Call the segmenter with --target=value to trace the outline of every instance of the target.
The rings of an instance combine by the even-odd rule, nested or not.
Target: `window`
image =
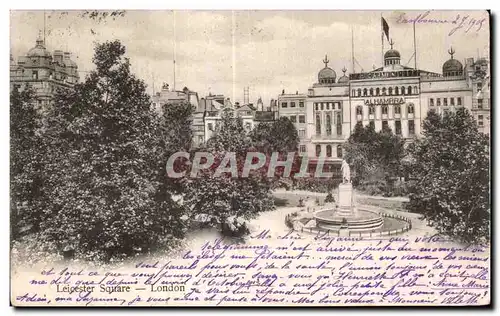
[[[405,86],[401,87],[401,94],[404,95],[405,95],[405,87],[403,87]]]
[[[32,75],[33,79],[38,80],[38,71],[37,70],[33,70],[32,73]]]
[[[301,129],[303,130],[299,130],[298,134],[300,138],[301,136],[301,138],[305,137],[305,130]]]
[[[395,122],[395,134],[397,135],[401,135],[401,121],[397,120]]]
[[[321,110],[324,110],[324,103],[321,103]]]
[[[352,97],[355,97],[356,95],[355,89],[352,89],[351,94]]]
[[[363,110],[362,106],[357,106],[356,111],[356,115],[363,115]]]
[[[441,106],[441,99],[439,98],[436,99],[436,104],[437,106]]]
[[[389,128],[388,123],[389,122],[385,120],[383,121],[382,122],[382,130],[385,130]]]
[[[342,135],[342,124],[338,123],[337,122],[336,129],[337,135]]]
[[[414,114],[414,106],[411,102],[408,106],[408,114]]]
[[[369,107],[369,113],[370,115],[374,115],[375,113],[375,106],[371,105]]]
[[[450,98],[450,105],[453,106],[455,105],[455,101],[454,103],[455,99],[453,98],[454,97]]]
[[[342,158],[343,154],[342,150],[342,146],[341,145],[337,145],[337,156],[338,158]]]
[[[388,113],[388,106],[384,105],[383,107],[382,105],[382,114],[383,114],[387,115]]]
[[[357,96],[361,96],[361,90],[359,87],[357,90]]]
[[[376,95],[379,96],[380,94],[380,89],[378,88],[376,88]]]
[[[479,99],[477,100],[478,102],[478,109],[483,109],[483,99]]]
[[[288,104],[287,106],[287,102],[282,102],[282,108],[287,108]]]
[[[394,108],[394,113],[397,114],[401,114],[401,107],[399,105],[395,105]]]
[[[297,123],[297,118],[294,114],[293,116],[290,116],[290,121],[293,123]]]
[[[478,90],[482,89],[482,83],[480,82],[477,83],[477,88]]]
[[[411,137],[412,136],[415,134],[415,127],[414,122],[413,120],[409,120],[408,123],[408,133]]]
[[[327,103],[326,106],[326,110],[329,110],[330,108],[330,103]]]
[[[302,152],[306,152],[306,146],[304,145],[300,145],[300,146],[299,148],[300,152],[304,153]]]
[[[317,135],[321,135],[321,120],[320,115],[316,115],[316,133]]]
[[[373,96],[374,95],[374,91],[373,88],[370,88],[370,96]]]
[[[319,157],[321,153],[321,145],[316,145],[316,157]]]
[[[303,108],[304,106],[304,102],[302,101],[299,102],[299,107]]]
[[[299,123],[305,123],[305,115],[299,115]]]
[[[399,95],[399,87],[395,87],[395,94],[398,95]]]
[[[315,103],[315,108],[317,112],[319,109],[318,103]]]
[[[291,109],[292,108],[296,107],[296,103],[295,102],[291,102],[290,105]]]
[[[443,98],[443,106],[448,106],[448,99],[447,98]]]
[[[199,135],[201,136],[198,136],[198,143],[201,143],[199,144],[203,143],[203,136]]]
[[[478,125],[479,127],[483,127],[484,126],[483,115],[478,115]]]
[[[386,95],[386,88],[384,88],[386,87],[382,88],[382,95]]]
[[[326,155],[327,157],[331,157],[332,155],[332,149],[331,145],[327,145],[326,148]]]
[[[462,105],[462,98],[461,97],[457,97],[457,105],[460,106]]]
[[[412,87],[410,86],[408,86],[408,94],[411,95],[412,93]]]
[[[363,96],[367,96],[367,90],[366,87],[363,91]]]
[[[389,95],[392,95],[393,94],[393,90],[392,87],[389,87],[388,91]]]
[[[375,123],[372,119],[369,123],[370,128],[375,129]]]
[[[208,129],[209,131],[213,131],[213,123],[208,123]]]
[[[418,94],[418,91],[417,86],[414,86],[413,88],[413,92],[414,94]]]
[[[326,133],[327,135],[331,135],[332,130],[331,129],[331,116],[332,115],[328,114],[326,116]]]

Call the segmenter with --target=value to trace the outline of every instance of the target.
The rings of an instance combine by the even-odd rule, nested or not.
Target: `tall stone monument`
[[[355,215],[353,207],[353,189],[350,177],[350,168],[347,162],[343,159],[341,168],[342,174],[342,182],[339,186],[338,191],[338,211],[337,216],[344,217],[351,217]]]

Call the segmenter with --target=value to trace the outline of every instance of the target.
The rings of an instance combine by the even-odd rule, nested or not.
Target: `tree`
[[[16,86],[11,92],[10,99],[10,171],[11,223],[13,239],[17,238],[20,231],[29,228],[34,231],[38,230],[38,226],[42,217],[42,213],[39,202],[41,192],[40,189],[43,174],[41,172],[41,160],[43,156],[43,149],[40,136],[41,118],[35,106],[37,100],[33,89],[29,86],[21,92]]]
[[[78,253],[88,258],[108,260],[113,257],[119,257],[149,250],[161,241],[169,241],[183,235],[182,209],[164,192],[159,193],[159,173],[165,166],[158,117],[151,107],[151,101],[145,89],[145,84],[131,73],[129,60],[124,58],[125,47],[118,41],[104,43],[96,46],[93,61],[97,69],[89,73],[84,82],[76,85],[71,92],[56,94],[55,102],[48,115],[49,121],[46,142],[49,150],[45,173],[48,177],[45,186],[47,220],[43,224],[45,238],[56,242],[62,247],[74,247]]]
[[[353,185],[360,186],[371,184],[379,185],[382,191],[390,190],[390,186],[392,179],[400,174],[402,161],[405,156],[404,141],[400,137],[395,135],[388,127],[377,133],[370,125],[363,127],[362,123],[358,122],[344,147],[346,152],[345,158],[352,168],[354,172],[352,178]]]
[[[445,113],[443,117],[431,110],[423,124],[423,137],[419,139],[410,147],[412,176],[416,179],[410,190],[410,201],[408,205],[409,210],[423,214],[426,220],[441,233],[451,236],[463,242],[479,242],[489,239],[490,229],[489,142],[487,136],[479,132],[473,118],[465,108],[460,108],[454,113]]]
[[[297,131],[293,123],[286,117],[281,117],[280,119],[271,123],[261,123],[254,128],[250,134],[254,147],[255,147],[264,152],[286,152],[297,151],[299,140]]]
[[[160,120],[160,131],[161,135],[160,144],[163,150],[161,159],[166,163],[171,155],[177,152],[188,152],[191,148],[193,133],[191,127],[191,122],[194,111],[194,107],[187,103],[181,103],[179,104],[164,104],[162,107],[162,114]],[[161,190],[167,192],[174,192],[180,194],[183,190],[183,179],[169,178],[166,174],[166,168],[162,168],[159,174],[160,178],[157,180],[161,182]]]
[[[184,197],[185,202],[192,207],[192,215],[196,216],[201,214],[206,215],[211,224],[219,228],[226,234],[241,234],[249,231],[241,228],[246,226],[245,221],[253,218],[260,213],[274,208],[273,200],[270,189],[270,182],[264,175],[262,170],[251,172],[248,177],[241,177],[247,152],[252,151],[251,142],[246,133],[241,118],[235,117],[232,110],[228,109],[223,111],[220,123],[216,125],[216,130],[213,137],[207,142],[207,146],[204,150],[214,155],[214,163],[211,168],[202,172],[198,177],[188,179],[186,193]],[[227,153],[235,153],[238,177],[232,177],[228,174],[216,175],[215,173]],[[230,229],[226,229],[228,225],[233,227]]]

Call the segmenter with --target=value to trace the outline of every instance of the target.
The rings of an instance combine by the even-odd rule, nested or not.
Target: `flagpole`
[[[351,25],[351,33],[352,49],[352,73],[355,73],[355,69],[354,52],[354,41],[353,32],[353,28]]]
[[[384,66],[384,38],[383,21],[383,16],[381,12],[381,41],[382,45],[381,48],[381,64],[383,68]]]
[[[417,56],[416,39],[416,30],[415,32],[416,27],[415,24],[416,24],[414,20],[413,24],[413,28],[414,42],[414,63],[415,67],[413,68],[417,69]]]

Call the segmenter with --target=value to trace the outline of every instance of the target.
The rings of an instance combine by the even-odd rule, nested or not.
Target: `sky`
[[[45,29],[46,45],[49,51],[60,49],[71,52],[79,67],[81,79],[94,68],[92,58],[95,44],[118,38],[126,47],[126,56],[130,58],[133,72],[147,84],[149,93],[160,90],[163,81],[173,87],[174,79],[173,61],[175,57],[176,90],[185,87],[198,93],[200,98],[209,94],[222,94],[234,101],[243,102],[244,87],[249,87],[250,101],[255,103],[260,96],[266,105],[284,89],[286,93],[307,93],[307,89],[317,82],[317,74],[324,67],[323,58],[328,54],[329,66],[336,71],[338,77],[342,76],[342,67],[347,68],[347,74],[353,72],[352,59],[352,49],[354,45],[355,72],[368,71],[380,66],[382,61],[381,26],[381,15],[389,24],[389,34],[401,56],[401,64],[413,67],[413,18],[421,17],[415,25],[417,52],[417,68],[440,73],[442,64],[450,58],[448,51],[452,45],[455,51],[454,58],[462,61],[468,57],[487,57],[489,53],[489,17],[486,11],[373,11],[157,11],[125,11],[125,16],[113,20],[109,18],[100,22],[80,16],[81,12],[45,11]],[[16,60],[34,46],[37,36],[44,27],[44,11],[11,11],[10,32],[11,53]],[[384,40],[385,51],[391,46]]]

